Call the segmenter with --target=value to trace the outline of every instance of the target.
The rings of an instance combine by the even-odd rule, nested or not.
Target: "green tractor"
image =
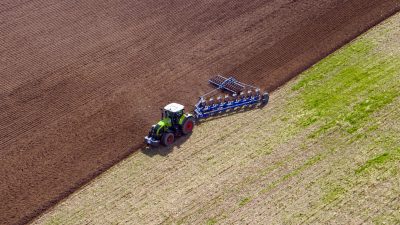
[[[184,106],[176,103],[172,103],[165,106],[162,110],[161,120],[157,124],[153,125],[149,133],[145,138],[145,142],[150,145],[154,146],[158,146],[160,143],[165,146],[168,146],[174,143],[176,137],[189,134],[191,133],[194,127],[195,123],[195,119],[192,114],[184,114]]]

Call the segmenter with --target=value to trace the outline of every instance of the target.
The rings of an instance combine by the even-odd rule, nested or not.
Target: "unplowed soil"
[[[239,79],[272,91],[306,68],[366,30],[399,10],[400,4],[399,0],[330,0],[210,1],[159,1],[151,0],[131,1],[125,0],[115,1],[8,0],[0,2],[0,150],[0,224],[14,224],[27,222],[139,147],[151,124],[158,120],[158,108],[171,101],[179,102],[189,106],[195,103],[198,96],[208,90],[207,79],[218,73],[233,75]]]

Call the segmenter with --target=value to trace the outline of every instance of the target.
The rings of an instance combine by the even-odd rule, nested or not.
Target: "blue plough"
[[[259,88],[246,84],[239,82],[235,78],[231,77],[227,78],[219,75],[209,80],[209,83],[217,87],[217,88],[210,92],[200,97],[199,101],[195,106],[194,114],[197,120],[206,119],[213,116],[217,116],[226,113],[234,112],[248,108],[263,107],[268,103],[269,99],[269,95],[267,92],[261,93]],[[225,97],[219,96],[215,99],[211,96],[207,101],[206,98],[211,95],[218,90],[228,94],[225,95]]]

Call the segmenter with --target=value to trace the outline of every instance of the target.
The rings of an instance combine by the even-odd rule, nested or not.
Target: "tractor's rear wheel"
[[[195,121],[193,117],[189,117],[185,119],[182,124],[182,132],[185,136],[186,135],[192,132],[193,129],[195,124]]]
[[[164,134],[162,137],[162,141],[161,139],[163,145],[165,146],[169,146],[174,143],[175,138],[173,133],[169,132],[165,133]]]

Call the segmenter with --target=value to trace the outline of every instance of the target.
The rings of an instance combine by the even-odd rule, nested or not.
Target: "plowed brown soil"
[[[232,74],[244,82],[249,82],[272,91],[298,73],[361,33],[399,10],[400,4],[399,0],[330,0],[210,1],[159,1],[151,0],[135,1],[119,0],[113,1],[7,0],[0,3],[0,154],[0,223],[5,224],[25,223],[139,147],[150,125],[158,119],[158,108],[171,101],[179,102],[189,106],[194,104],[200,94],[208,90],[207,79],[217,73]]]

